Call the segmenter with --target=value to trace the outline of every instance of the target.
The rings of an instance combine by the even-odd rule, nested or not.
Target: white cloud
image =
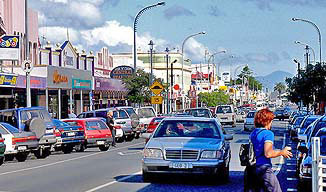
[[[58,26],[54,26],[52,27],[43,27],[39,28],[39,34],[43,35],[44,31],[46,31],[46,34],[44,34],[46,38],[47,41],[51,41],[52,44],[59,43],[63,43],[66,39],[67,41],[67,28]],[[68,29],[69,35],[69,40],[73,42],[78,42],[80,34],[75,30],[70,28]]]
[[[188,58],[192,59],[195,62],[203,61],[203,60],[205,56],[205,50],[207,50],[207,48],[202,44],[195,39],[193,38],[191,38],[186,42],[184,50],[185,54],[185,57]]]
[[[40,1],[47,2],[60,3],[67,4],[68,2],[68,0],[42,0]]]
[[[70,3],[70,11],[71,11],[76,14],[82,18],[87,19],[91,21],[99,19],[101,19],[101,15],[99,9],[93,4],[86,2],[83,3],[79,2],[75,2],[75,1]]]

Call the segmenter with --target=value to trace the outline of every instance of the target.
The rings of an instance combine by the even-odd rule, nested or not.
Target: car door
[[[105,122],[104,124],[104,122],[100,120],[101,121],[97,121],[98,127],[99,133],[100,131],[100,138],[105,138],[112,137],[112,134],[110,130],[106,124]]]
[[[101,132],[99,130],[97,121],[91,120],[93,121],[85,121],[85,125],[86,129],[85,131],[87,134],[88,138],[101,138]]]
[[[4,138],[4,142],[6,146],[6,152],[8,151],[12,151],[14,150],[14,146],[12,145],[12,141],[13,135],[1,125],[0,126],[0,135],[1,133],[3,140]]]

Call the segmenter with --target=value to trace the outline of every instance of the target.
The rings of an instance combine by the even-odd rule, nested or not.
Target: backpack
[[[242,166],[254,166],[256,163],[256,155],[255,155],[253,143],[252,144],[251,139],[249,139],[249,143],[245,144],[241,144],[239,153],[239,157],[241,165]],[[260,131],[259,131],[256,136],[257,137],[259,133],[261,133],[264,129]]]

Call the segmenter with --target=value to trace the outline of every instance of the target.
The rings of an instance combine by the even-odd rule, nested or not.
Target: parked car
[[[165,118],[167,117],[163,116],[160,116],[158,117],[154,117],[151,122],[150,122],[146,132],[149,133],[153,133],[160,122]]]
[[[246,118],[244,122],[244,131],[252,131],[254,128],[255,130],[254,119],[256,111],[249,111],[247,114]]]
[[[107,118],[107,114],[109,111],[113,111],[113,116],[115,124],[120,126],[114,126],[117,127],[121,126],[121,129],[115,129],[116,133],[115,135],[117,142],[123,142],[124,140],[128,141],[132,141],[137,135],[135,134],[138,132],[137,127],[139,123],[138,117],[135,112],[134,115],[129,115],[130,111],[129,114],[126,109],[122,108],[108,108],[104,109],[101,109],[93,111],[83,112],[76,117],[81,118],[87,118],[96,117]]]
[[[129,106],[126,106],[122,107],[118,107],[115,109],[121,109],[126,111],[131,121],[130,120],[130,124],[132,128],[136,139],[138,139],[141,133],[145,132],[145,125],[142,121],[141,123],[140,117],[137,114],[134,108]]]
[[[26,160],[30,152],[36,150],[38,147],[38,143],[36,135],[34,132],[30,132],[20,131],[16,128],[7,123],[4,123],[0,122],[0,132],[4,141],[6,146],[5,155],[5,160],[7,161],[11,161],[16,157],[17,161],[22,162]]]
[[[290,132],[290,139],[292,140],[296,140],[298,136],[298,134],[297,129],[299,129],[301,124],[304,119],[304,116],[298,116],[294,118],[294,121],[289,130]]]
[[[139,118],[140,124],[142,124],[144,126],[144,130],[143,128],[142,132],[146,132],[147,128],[148,128],[149,124],[152,120],[153,118],[157,116],[157,115],[153,107],[149,106],[145,107],[136,108],[136,112]]]
[[[285,119],[289,118],[289,115],[291,115],[286,112],[284,108],[277,108],[274,113],[275,117],[275,119],[281,120],[283,121]]]
[[[33,132],[35,133],[39,144],[38,150],[33,151],[34,155],[38,158],[46,158],[51,152],[51,148],[56,142],[56,138],[54,134],[54,126],[52,120],[48,111],[43,107],[31,107],[27,108],[18,108],[12,109],[0,110],[0,122],[5,122],[17,128],[22,131]]]
[[[245,122],[245,121],[247,114],[246,112],[242,110],[238,110],[236,113],[236,122]]]
[[[1,133],[0,135],[0,167],[4,162],[4,154],[6,147],[6,146],[4,142],[4,138],[3,140]]]
[[[186,108],[185,113],[194,117],[200,117],[209,118],[213,118],[213,116],[209,108],[190,108],[192,109],[187,109]]]
[[[85,140],[83,145],[78,149],[75,151],[82,152],[87,148],[96,147],[97,147],[102,151],[107,151],[112,143],[113,137],[112,139],[112,134],[105,122],[104,122],[99,118],[85,118],[81,119],[65,119],[61,120],[72,126],[78,126],[82,128],[84,132]]]
[[[216,107],[216,113],[215,111],[216,116],[221,124],[224,125],[231,125],[232,127],[236,127],[236,115],[234,110],[233,105],[221,105]]]
[[[214,118],[186,117],[169,117],[162,120],[162,121],[156,129],[153,134],[147,133],[142,134],[144,138],[149,138],[149,140],[145,146],[144,149],[142,164],[142,175],[144,181],[151,181],[155,177],[161,174],[176,174],[183,175],[187,174],[191,175],[195,174],[202,175],[207,175],[216,182],[223,181],[227,181],[229,177],[229,166],[231,155],[231,151],[229,141],[233,139],[232,135],[226,135],[224,134],[220,123]]]
[[[305,116],[296,132],[297,132],[297,135],[303,134],[308,126],[311,124],[317,119],[321,117],[320,115],[308,115],[306,116]]]
[[[65,122],[61,121],[57,119],[52,119],[53,123],[55,127],[55,133],[57,142],[56,143],[54,147],[55,150],[57,151],[61,150],[65,153],[70,153],[73,151],[74,147],[76,147],[76,151],[80,151],[80,147],[85,144],[84,143],[84,132],[82,127],[78,126],[72,126]]]

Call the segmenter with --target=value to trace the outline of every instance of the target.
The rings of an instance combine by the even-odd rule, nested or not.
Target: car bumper
[[[202,161],[193,161],[195,162],[189,161],[181,161],[183,162],[187,162],[192,164],[192,168],[186,169],[180,169],[170,168],[169,166],[172,161],[161,160],[151,159],[143,159],[142,164],[142,168],[144,172],[153,173],[157,173],[168,174],[166,173],[173,174],[192,174],[207,175],[211,175],[216,174],[220,172],[220,170],[224,168],[225,164],[223,160]]]
[[[57,141],[55,136],[53,135],[44,135],[39,141],[39,145],[51,145],[56,143],[56,141]]]
[[[79,137],[68,138],[70,137],[64,138],[58,137],[56,138],[56,142],[55,146],[58,147],[65,144],[76,144],[83,143],[84,141],[84,136],[77,136]]]
[[[110,138],[93,138],[85,140],[87,141],[87,147],[97,147],[103,145],[111,145],[112,141],[113,141],[112,137]]]

